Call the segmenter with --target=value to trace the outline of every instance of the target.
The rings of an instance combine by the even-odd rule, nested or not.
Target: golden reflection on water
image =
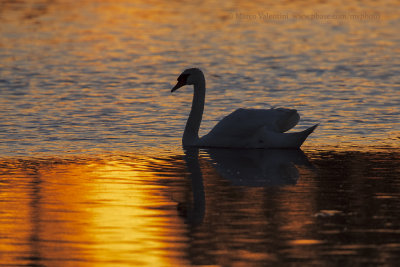
[[[373,261],[377,263],[395,262],[400,248],[397,205],[399,200],[400,185],[397,180],[399,156],[398,152],[321,151],[307,152],[284,150],[207,150],[187,150],[184,155],[170,155],[154,157],[136,156],[127,154],[69,158],[26,159],[4,158],[0,161],[0,255],[4,265],[87,266],[171,266],[208,264],[227,266],[244,264],[289,263],[303,262],[325,265],[331,261],[331,254],[345,261],[348,255],[354,255],[354,262]],[[365,255],[364,247],[372,248],[373,253]]]
[[[73,161],[34,160],[1,162],[6,175],[1,184],[0,196],[2,200],[0,206],[2,212],[0,220],[2,241],[0,247],[2,258],[2,263],[6,265],[32,263],[56,266],[78,266],[87,262],[99,264],[127,264],[155,266],[169,266],[183,264],[178,255],[183,242],[182,229],[170,226],[181,223],[178,217],[172,216],[170,207],[173,203],[171,198],[159,192],[162,186],[151,182],[154,178],[150,172],[144,172],[140,165],[142,162],[127,157],[124,161],[93,159],[80,159]]]

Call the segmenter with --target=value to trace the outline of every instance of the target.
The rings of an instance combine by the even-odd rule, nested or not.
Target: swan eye
[[[187,79],[190,74],[181,74],[177,79],[178,82],[186,84],[187,80]]]

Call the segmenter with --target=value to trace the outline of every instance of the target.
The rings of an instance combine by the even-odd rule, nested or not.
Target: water
[[[225,150],[200,150],[162,157],[139,157],[134,155],[61,159],[57,158],[39,159],[10,159],[1,161],[0,206],[0,257],[4,265],[67,266],[162,266],[217,265],[221,266],[294,264],[326,266],[335,265],[375,265],[396,266],[400,258],[400,212],[399,151],[389,151],[384,153],[351,151],[343,152],[312,151],[304,154],[300,151],[280,150],[251,150],[247,151]]]
[[[205,70],[208,89],[207,101],[201,134],[205,134],[220,118],[240,107],[255,107],[284,106],[298,109],[302,117],[299,130],[320,122],[318,133],[311,136],[308,143],[343,147],[354,146],[398,146],[399,134],[399,40],[397,28],[399,20],[394,1],[374,7],[374,3],[339,6],[335,2],[305,6],[295,2],[283,6],[260,4],[203,2],[204,8],[196,9],[197,4],[182,5],[177,2],[131,3],[127,1],[82,1],[78,4],[72,4],[68,1],[29,1],[2,2],[0,47],[1,137],[0,149],[3,155],[47,155],[146,150],[154,148],[171,149],[178,146],[190,105],[192,91],[188,88],[171,96],[170,90],[179,74],[187,67],[197,66]],[[297,19],[298,14],[315,14],[339,15],[371,15],[370,19]],[[288,19],[266,20],[241,18],[239,14],[258,15],[259,10],[271,14],[288,14]],[[218,5],[211,10],[206,7]]]
[[[356,264],[397,265],[399,250],[399,154],[400,76],[398,3],[394,0],[354,2],[289,1],[283,4],[261,1],[203,1],[199,3],[149,1],[50,1],[0,1],[0,206],[0,262],[5,265],[84,266],[215,264],[222,265],[296,263],[329,265]],[[304,129],[316,123],[321,124],[303,146],[304,153],[283,151],[199,151],[183,151],[180,145],[182,133],[191,104],[192,90],[184,87],[172,96],[170,91],[182,69],[195,66],[202,68],[206,75],[208,92],[200,134],[205,134],[217,121],[237,108],[280,106],[297,108],[302,118],[297,129]]]

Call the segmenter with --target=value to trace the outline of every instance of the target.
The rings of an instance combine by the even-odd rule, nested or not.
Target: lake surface
[[[400,252],[400,157],[400,65],[399,4],[394,0],[353,2],[333,1],[289,1],[281,4],[270,1],[204,1],[185,4],[179,1],[56,1],[32,0],[28,1],[0,1],[0,263],[6,266],[96,266],[259,265],[398,265]],[[207,83],[206,107],[200,132],[204,134],[223,117],[239,107],[267,108],[272,106],[296,108],[302,117],[297,130],[321,123],[299,151],[265,150],[182,150],[181,136],[191,104],[192,88],[186,87],[171,95],[170,90],[181,72],[187,67],[199,67],[205,72]]]
[[[351,266],[371,265],[396,266],[400,259],[400,186],[399,151],[388,151],[384,153],[351,151],[343,152],[310,151],[306,153],[288,150],[202,150],[161,157],[141,157],[133,155],[95,157],[32,159],[6,159],[1,161],[0,204],[0,257],[4,265],[61,266],[187,266],[191,265],[246,266],[284,265]]]

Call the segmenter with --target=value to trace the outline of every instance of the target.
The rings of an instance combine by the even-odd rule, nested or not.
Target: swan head
[[[200,69],[196,68],[189,68],[182,72],[177,79],[178,82],[177,83],[171,90],[171,92],[173,92],[183,86],[188,85],[193,85],[199,82],[200,81],[204,81],[204,75],[202,71]]]

